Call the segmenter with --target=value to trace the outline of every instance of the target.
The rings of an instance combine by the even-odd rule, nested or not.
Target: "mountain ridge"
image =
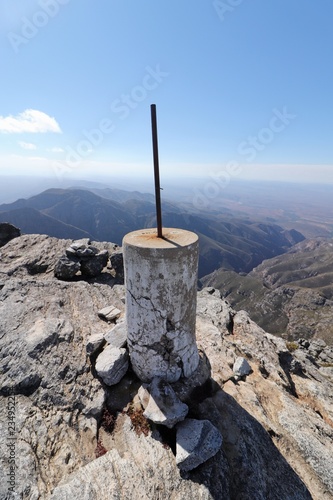
[[[0,205],[0,220],[18,225],[22,231],[29,233],[34,217],[24,220],[24,210],[28,208],[37,210],[41,215],[35,214],[36,218],[43,216],[49,216],[68,226],[67,234],[64,226],[59,226],[59,234],[54,227],[51,236],[70,238],[79,237],[70,231],[72,226],[89,234],[94,240],[115,242],[120,245],[125,234],[134,230],[156,226],[156,210],[149,194],[127,193],[126,197],[121,190],[107,190],[108,198],[102,197],[89,190],[79,189],[57,189],[45,191],[26,200],[21,199],[11,204]],[[222,266],[240,272],[248,272],[264,259],[285,252],[293,244],[305,238],[299,232],[291,230],[286,231],[279,225],[239,219],[227,214],[222,215],[207,213],[199,214],[177,203],[165,201],[163,205],[163,223],[165,227],[178,227],[196,232],[201,239],[199,267],[199,277],[204,276]],[[21,209],[20,225],[13,211]],[[43,219],[43,233],[49,234],[46,223],[48,219]],[[110,198],[114,195],[118,199],[122,195],[125,200],[121,203]],[[38,233],[38,223],[35,221],[33,233]]]

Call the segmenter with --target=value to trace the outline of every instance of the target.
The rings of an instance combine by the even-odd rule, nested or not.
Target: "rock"
[[[71,258],[71,259],[66,256],[62,256],[58,261],[54,269],[54,276],[59,279],[66,280],[72,279],[77,273],[80,269],[80,265],[79,261],[75,260]]]
[[[140,403],[145,410],[148,405],[150,396],[149,390],[148,392],[147,387],[149,387],[149,384],[144,384],[140,386],[138,390],[138,394],[137,394],[140,401]]]
[[[188,412],[188,406],[180,401],[170,385],[166,382],[158,378],[154,378],[150,384],[144,386],[149,396],[141,390],[139,396],[142,404],[145,409],[144,414],[145,417],[157,424],[165,425],[166,427],[171,428],[178,422],[184,420]]]
[[[88,277],[95,277],[99,275],[107,264],[109,253],[106,249],[99,250],[96,246],[91,245],[90,239],[84,239],[73,242],[65,251],[67,257],[61,257],[59,261],[60,262],[66,258],[72,261],[79,262],[82,275]],[[55,277],[59,277],[57,273]]]
[[[83,245],[76,245],[75,243],[68,247],[65,252],[68,257],[74,256],[80,259],[87,259],[92,258],[98,253],[98,249],[94,247]]]
[[[96,308],[101,308],[106,301],[123,310],[123,304],[120,299],[123,290],[116,293],[110,285],[114,281],[91,285],[84,281],[62,281],[53,277],[53,269],[59,257],[71,243],[67,240],[60,240],[43,235],[24,235],[10,241],[1,251],[0,328],[0,423],[7,422],[9,397],[13,391],[15,398],[16,453],[16,492],[18,497],[33,498],[49,498],[51,490],[59,483],[60,479],[94,459],[98,433],[98,426],[105,399],[105,390],[97,377],[93,375],[86,351],[87,340],[96,330]],[[7,458],[8,427],[3,427],[0,436],[0,498],[6,498],[8,465]],[[110,328],[107,323],[99,322],[98,328],[103,334]],[[48,471],[46,483],[42,470]]]
[[[9,223],[5,222],[1,223],[0,224],[0,247],[4,246],[5,245],[11,240],[20,236],[21,233],[19,229],[13,225]]]
[[[333,387],[332,366],[322,366],[322,355],[330,352],[326,346],[317,358],[309,357],[306,347],[290,353],[286,348],[285,341],[267,333],[256,325],[245,312],[236,314],[215,292],[198,292],[197,338],[206,368],[211,365],[211,376],[198,392],[190,389],[191,418],[210,421],[223,436],[223,446],[217,454],[193,470],[180,473],[172,451],[176,448],[174,431],[152,425],[149,435],[138,435],[130,418],[122,412],[133,399],[141,383],[130,370],[117,385],[107,387],[97,378],[86,351],[87,339],[96,333],[96,311],[111,303],[124,313],[124,287],[115,283],[111,273],[103,272],[103,279],[90,284],[84,280],[60,281],[53,276],[54,265],[72,242],[40,235],[23,235],[8,242],[1,250],[0,321],[0,420],[3,424],[0,435],[0,498],[6,498],[8,465],[8,410],[11,392],[15,396],[16,455],[17,459],[16,490],[18,498],[79,498],[85,500],[109,500],[111,496],[122,499],[166,499],[230,500],[237,498],[311,500],[331,500],[333,493]],[[251,365],[252,375],[235,385],[232,369],[237,356],[245,357]],[[110,435],[100,426],[105,405],[116,419],[115,427]],[[114,252],[115,246],[108,242],[94,243],[97,248]],[[97,440],[109,451],[95,460]],[[99,321],[98,332],[107,333],[111,328],[107,322]],[[172,386],[180,400],[182,395]],[[302,373],[296,369],[301,364]]]
[[[104,383],[110,386],[117,384],[123,377],[126,373],[128,369],[129,365],[129,358],[128,353],[126,349],[107,346],[101,354],[97,358],[95,368],[97,373],[102,379]]]
[[[207,320],[215,326],[219,328],[224,335],[228,335],[232,328],[232,324],[234,312],[226,301],[221,300],[221,293],[217,290],[211,287],[205,288],[198,294],[197,311],[197,316]],[[209,300],[209,307],[207,303]]]
[[[318,357],[325,348],[326,347],[326,343],[323,340],[319,339],[312,339],[308,347],[308,351],[310,355],[316,358]]]
[[[298,340],[298,343],[301,348],[308,349],[308,348],[310,344],[310,342],[306,339],[302,338]]]
[[[333,347],[331,347],[327,346],[321,351],[318,357],[321,362],[324,363],[328,363],[333,365]]]
[[[113,306],[108,306],[98,311],[98,316],[102,319],[106,320],[107,321],[111,321],[116,319],[120,316],[121,312],[119,309]]]
[[[122,321],[118,323],[104,335],[104,338],[107,343],[114,347],[116,347],[120,348],[125,346],[127,342],[127,330],[126,321]]]
[[[132,402],[137,395],[138,391],[141,386],[141,382],[137,379],[133,379],[129,370],[128,372],[121,380],[116,386],[112,386],[112,390],[107,391],[106,396],[106,406],[111,414],[117,414],[118,412],[122,412],[127,405]]]
[[[211,381],[210,379],[211,375],[211,366],[209,360],[206,355],[203,351],[199,349],[199,364],[197,370],[193,373],[191,377],[187,378],[183,377],[176,382],[171,385],[173,389],[181,401],[189,405],[201,394],[204,395],[210,387]]]
[[[109,251],[105,250],[98,253],[93,253],[91,258],[85,259],[81,258],[81,272],[83,276],[93,277],[98,276],[106,265],[108,260],[108,252]]]
[[[256,498],[258,491],[266,491],[266,498],[296,498],[302,500],[306,498],[321,498],[330,499],[333,493],[331,473],[327,470],[333,470],[333,459],[328,456],[333,453],[333,445],[323,436],[333,436],[333,389],[329,378],[321,374],[317,367],[306,357],[307,350],[299,349],[291,354],[286,348],[284,340],[265,332],[252,321],[244,311],[234,314],[232,336],[214,336],[214,343],[210,335],[206,338],[203,326],[197,333],[197,337],[212,365],[212,375],[223,387],[223,391],[218,391],[213,398],[213,410],[217,406],[217,416],[213,422],[223,435],[231,477],[231,497]],[[236,385],[224,375],[225,370],[223,360],[229,358],[232,351],[235,360],[235,353],[251,360],[252,375],[240,384]],[[306,375],[293,374],[288,368],[292,367],[292,358],[300,362]],[[208,409],[208,399],[201,404],[205,409],[197,413],[198,418],[212,418],[212,408]],[[198,300],[209,311],[211,296],[207,293],[198,292]],[[240,462],[250,464],[251,477],[245,478],[236,465]],[[207,329],[212,325],[207,314]],[[291,463],[297,474],[287,465]],[[222,335],[225,327],[221,325],[220,330]],[[264,434],[269,432],[267,440]]]
[[[237,357],[233,366],[233,371],[236,377],[240,377],[241,378],[246,376],[250,374],[252,371],[251,367],[247,360],[243,357]]]
[[[124,280],[124,267],[123,254],[122,250],[119,250],[111,254],[110,259],[111,268],[114,270],[115,276],[118,280],[123,282]]]
[[[99,349],[103,347],[105,343],[104,333],[100,332],[92,335],[87,339],[86,347],[86,351],[88,355],[92,355],[96,353]]]
[[[79,240],[75,240],[75,241],[71,243],[70,248],[71,248],[77,252],[77,251],[79,252],[86,249],[86,247],[90,245],[91,243],[90,239],[88,238],[83,238]]]
[[[176,466],[172,450],[162,446],[157,431],[154,435],[140,436],[133,432],[130,419],[125,415],[121,415],[118,420],[117,430],[114,434],[112,445],[107,453],[62,479],[61,483],[52,491],[51,500],[65,500],[69,499],[92,500],[109,500],[113,499],[132,500],[138,499],[143,500],[167,499],[180,500],[188,499],[203,500],[214,500],[207,486],[182,478]]]
[[[189,471],[195,468],[199,465],[205,462],[219,451],[222,445],[222,437],[219,431],[213,426],[209,420],[203,420],[187,419],[177,425],[176,450],[176,461],[181,471]]]

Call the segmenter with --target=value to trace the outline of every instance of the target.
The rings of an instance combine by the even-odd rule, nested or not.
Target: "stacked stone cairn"
[[[91,244],[89,239],[83,239],[73,242],[66,250],[64,256],[60,257],[55,267],[54,272],[55,277],[62,280],[71,280],[80,271],[82,276],[89,277],[89,278],[98,276],[102,272],[103,268],[107,265],[109,254],[107,250],[100,250],[92,245]]]

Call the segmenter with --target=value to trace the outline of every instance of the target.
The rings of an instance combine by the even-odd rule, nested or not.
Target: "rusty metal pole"
[[[158,146],[157,129],[156,108],[156,104],[151,104],[151,114],[152,136],[153,151],[154,167],[155,191],[156,210],[157,224],[157,236],[162,239],[162,220],[161,207],[160,184],[159,169]]]

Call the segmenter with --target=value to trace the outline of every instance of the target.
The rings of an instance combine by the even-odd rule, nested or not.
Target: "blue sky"
[[[128,0],[1,0],[0,13],[1,86],[0,105],[0,173],[21,173],[65,177],[152,175],[150,103],[157,104],[161,176],[177,179],[228,173],[230,177],[327,182],[333,182],[332,134],[333,128],[333,58],[333,0],[226,0],[216,1],[171,0],[167,2]]]

